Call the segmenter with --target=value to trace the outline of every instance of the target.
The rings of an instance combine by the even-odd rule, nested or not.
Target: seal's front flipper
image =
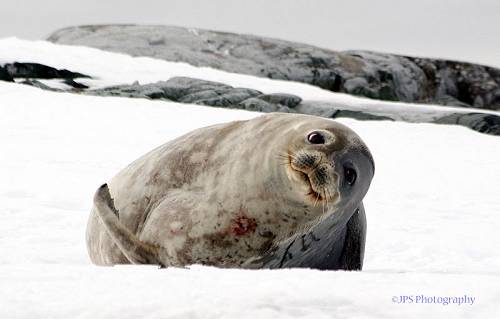
[[[335,215],[331,216],[306,234],[302,235],[290,240],[270,251],[262,258],[253,262],[248,268],[293,268],[297,267],[318,269],[323,270],[361,270],[363,263],[366,234],[366,218],[364,208],[361,202],[345,225],[337,224]]]
[[[362,202],[360,206],[355,212],[353,216],[349,220],[346,227],[347,228],[344,245],[340,259],[340,269],[347,270],[361,270],[363,265],[366,236],[366,225],[367,225],[365,212]]]
[[[159,247],[142,242],[129,230],[121,223],[118,217],[119,213],[115,207],[114,202],[110,195],[108,186],[104,183],[97,191],[94,197],[94,202],[97,214],[100,218],[104,225],[106,230],[115,243],[130,262],[134,264],[154,264],[164,266],[160,261],[158,257]]]

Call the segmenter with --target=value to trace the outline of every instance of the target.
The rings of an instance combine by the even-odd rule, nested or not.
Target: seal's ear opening
[[[348,185],[352,186],[355,184],[357,177],[357,173],[355,169],[347,165],[344,165],[344,178],[346,182]]]
[[[107,184],[104,184],[98,188],[94,197],[94,202],[97,214],[103,223],[108,234],[126,258],[133,264],[155,264],[163,266],[158,257],[159,247],[154,246],[140,241],[135,235],[120,222],[119,217],[119,213],[115,206]]]

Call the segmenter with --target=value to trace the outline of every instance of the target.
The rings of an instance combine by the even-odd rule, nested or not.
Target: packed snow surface
[[[500,214],[500,138],[482,134],[457,126],[340,120],[358,133],[370,148],[376,163],[375,177],[364,201],[369,222],[364,270],[360,272],[334,272],[303,269],[254,271],[193,266],[187,269],[158,269],[152,266],[97,267],[91,264],[87,256],[84,238],[86,223],[95,189],[133,160],[159,145],[193,129],[217,123],[256,117],[257,113],[147,100],[88,96],[49,92],[18,84],[0,82],[0,313],[0,318],[329,318],[493,318],[500,316]],[[246,87],[263,88],[263,80],[244,76]],[[77,59],[65,62],[61,54],[48,65],[67,68]],[[303,89],[307,86],[293,83],[269,81],[270,85]],[[92,67],[91,55],[81,54],[77,60]],[[7,46],[0,41],[0,58],[9,59]],[[41,56],[47,44],[36,42],[40,51],[30,53]],[[240,76],[224,74],[225,79],[240,81]],[[82,67],[71,70],[86,73],[93,70]],[[68,54],[84,49],[67,47]],[[198,73],[212,74],[213,70],[199,69]],[[112,73],[96,69],[103,77]]]

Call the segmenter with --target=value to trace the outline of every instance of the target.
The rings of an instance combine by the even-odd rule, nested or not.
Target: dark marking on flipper
[[[119,212],[116,208],[114,203],[114,199],[111,196],[107,184],[103,184],[99,189],[98,191],[100,194],[100,195],[110,209],[111,209],[115,216],[119,218]]]
[[[293,257],[291,253],[289,253],[289,250],[293,244],[294,244],[296,239],[292,240],[285,250],[280,261],[279,268],[282,268],[287,257],[290,259],[294,258]]]

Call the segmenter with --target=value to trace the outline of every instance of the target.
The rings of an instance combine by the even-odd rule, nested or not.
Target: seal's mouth
[[[294,167],[292,163],[292,155],[288,153],[288,162],[290,169],[298,175],[305,183],[308,186],[309,190],[306,194],[307,197],[316,202],[319,201],[323,201],[324,197],[320,192],[316,191],[314,187],[310,177],[309,174],[299,169],[295,168]]]
[[[309,191],[306,195],[312,199],[318,201],[322,201],[323,199],[323,197],[321,193],[315,191],[309,175],[301,171],[297,170],[292,167],[293,170],[297,172],[302,179],[307,183],[309,187]]]

